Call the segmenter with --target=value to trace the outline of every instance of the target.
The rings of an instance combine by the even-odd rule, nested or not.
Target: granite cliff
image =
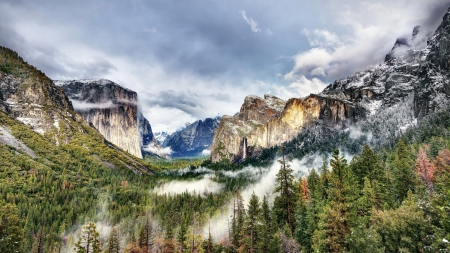
[[[138,104],[137,93],[108,80],[102,79],[95,79],[91,80],[55,81],[55,83],[61,87],[72,102],[75,111],[96,128],[107,140],[133,155],[142,159],[142,154],[141,147],[150,144],[153,140],[153,135],[150,124],[146,118],[138,111]]]
[[[17,53],[0,46],[0,109],[12,116],[23,123],[31,127],[34,131],[47,136],[57,142],[61,141],[56,137],[61,125],[69,126],[66,118],[74,120],[77,115],[71,112],[73,109],[72,104],[66,96],[61,88],[54,85],[52,81],[41,72],[32,66],[27,64]]]

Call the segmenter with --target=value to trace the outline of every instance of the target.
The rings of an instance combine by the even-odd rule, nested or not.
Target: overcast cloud
[[[302,96],[322,90],[326,85],[355,71],[381,62],[398,37],[410,37],[415,25],[421,25],[422,47],[430,34],[436,29],[450,5],[449,0],[390,0],[368,1],[351,0],[339,1],[330,0],[308,1],[293,0],[279,1],[234,0],[220,1],[103,0],[93,1],[87,0],[71,1],[41,0],[32,1],[4,0],[0,2],[0,44],[16,50],[27,61],[46,73],[52,79],[106,78],[138,92],[142,112],[149,120],[154,131],[175,130],[190,122],[207,117],[215,117],[225,114],[232,115],[238,111],[246,95],[253,94],[261,96],[268,92],[284,99]]]

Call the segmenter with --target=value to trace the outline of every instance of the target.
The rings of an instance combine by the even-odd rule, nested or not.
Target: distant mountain
[[[121,86],[111,81],[103,79],[92,79],[88,80],[54,81],[57,85],[61,87],[73,103],[75,111],[82,115],[90,123],[109,141],[120,147],[138,158],[142,158],[142,152],[141,147],[149,145],[153,140],[153,135],[150,123],[138,110],[138,102],[137,93]]]
[[[289,143],[289,151],[303,155],[314,147],[318,150],[327,151],[332,148],[340,148],[353,153],[359,152],[363,144],[368,143],[374,146],[387,145],[393,137],[401,135],[408,126],[414,125],[425,116],[446,108],[450,101],[450,13],[447,13],[434,35],[429,38],[424,49],[415,48],[417,36],[421,27],[415,27],[411,38],[399,38],[385,58],[385,62],[355,73],[345,78],[335,81],[318,94],[312,94],[304,98],[290,98],[281,110],[272,110],[267,100],[252,96],[246,97],[239,114],[233,117],[225,115],[216,131],[211,149],[211,161],[227,159],[238,163],[248,156],[259,156],[264,149],[278,146],[284,143]]]
[[[214,131],[219,124],[221,119],[219,116],[215,118],[208,118],[204,120],[198,120],[191,124],[186,124],[187,126],[181,130],[173,133],[167,136],[167,133],[159,135],[161,139],[164,139],[162,146],[166,148],[170,148],[172,157],[184,157],[207,156],[209,155],[213,136],[214,136]]]
[[[154,133],[154,137],[159,144],[163,144],[166,138],[172,134],[172,133],[164,131],[160,132],[156,132]]]

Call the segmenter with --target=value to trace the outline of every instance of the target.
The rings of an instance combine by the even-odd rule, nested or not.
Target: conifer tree
[[[351,187],[356,183],[347,164],[347,162],[345,158],[339,156],[339,151],[334,149],[330,164],[332,168],[330,176],[330,188],[328,192],[328,196],[330,200],[330,204],[325,208],[325,227],[326,247],[326,251],[331,252],[342,252],[348,249],[348,245],[345,237],[350,233],[350,223],[349,219],[350,213],[350,207],[354,197]]]
[[[281,227],[285,224],[288,224],[291,236],[293,236],[294,227],[293,224],[293,218],[295,207],[296,198],[293,171],[290,167],[290,165],[286,163],[284,153],[282,149],[282,159],[278,161],[280,164],[280,169],[276,176],[274,193],[279,193],[279,196],[276,197],[274,203],[274,211],[277,218],[278,225]]]
[[[414,192],[415,188],[415,176],[413,170],[413,162],[410,156],[410,153],[405,145],[401,139],[397,145],[397,149],[393,165],[393,169],[392,173],[395,196],[395,199],[399,205],[406,196],[408,191]]]
[[[16,207],[8,203],[8,204],[4,205],[0,201],[0,252],[23,252],[22,247],[22,235],[23,231],[20,225]]]
[[[177,237],[176,235],[177,240],[180,244],[180,251],[182,252],[186,252],[185,244],[187,240],[188,234],[187,236],[188,230],[188,219],[185,213],[183,213],[181,217],[180,226],[179,230],[178,228]]]
[[[259,242],[257,246],[259,252],[268,252],[273,232],[272,219],[268,202],[267,198],[264,194],[263,200],[261,206],[261,225],[258,233],[259,235]]]
[[[101,253],[99,234],[94,223],[92,222],[91,222],[87,225],[83,226],[81,234],[81,236],[76,244],[74,249],[76,253]]]
[[[234,204],[232,218],[231,230],[232,238],[231,237],[233,246],[237,249],[239,246],[239,241],[242,231],[245,219],[245,211],[243,199],[240,193],[237,191],[235,194]]]
[[[259,237],[258,230],[259,232],[260,214],[261,210],[260,209],[260,204],[259,197],[253,192],[249,201],[244,230],[243,237],[245,242],[241,244],[245,251],[251,253],[255,251],[256,246],[259,242]]]
[[[117,227],[114,227],[111,231],[108,240],[108,244],[107,253],[120,253],[120,244],[119,233]]]
[[[388,198],[387,189],[387,181],[386,174],[381,164],[377,155],[372,151],[368,145],[365,145],[360,156],[355,156],[350,166],[352,173],[355,177],[359,184],[360,189],[363,189],[366,176],[371,182],[374,192],[376,196],[376,203],[378,208],[381,208],[383,204]]]

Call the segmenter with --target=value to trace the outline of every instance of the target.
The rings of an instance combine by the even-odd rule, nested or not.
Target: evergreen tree
[[[242,231],[244,225],[245,217],[245,211],[243,199],[240,193],[237,191],[235,194],[234,205],[232,217],[231,231],[232,239],[232,244],[236,250],[239,246],[239,242]]]
[[[387,185],[387,181],[386,174],[381,164],[377,155],[372,151],[368,145],[365,145],[360,156],[355,156],[352,160],[350,167],[354,176],[358,182],[361,190],[364,186],[364,181],[366,177],[370,180],[376,196],[376,203],[378,208],[381,208],[383,204],[386,200],[388,195],[386,189]]]
[[[76,244],[74,249],[76,253],[101,253],[99,234],[94,223],[92,222],[91,222],[87,225],[83,226],[81,233],[81,236]]]
[[[392,177],[395,195],[395,199],[399,205],[406,196],[408,191],[415,192],[415,177],[413,169],[413,162],[410,156],[410,152],[408,150],[406,146],[401,139],[397,145],[397,149],[393,165]]]
[[[0,252],[23,252],[22,247],[23,241],[22,235],[23,231],[20,225],[19,218],[17,214],[17,208],[9,203],[4,205],[0,201]]]
[[[268,252],[269,250],[270,242],[272,238],[273,232],[272,219],[269,206],[268,201],[265,195],[264,194],[263,200],[261,206],[261,224],[260,228],[258,232],[259,236],[259,242],[257,246],[259,252]]]
[[[178,230],[176,238],[177,240],[180,244],[180,251],[182,252],[186,252],[185,244],[187,240],[188,234],[188,218],[187,218],[185,213],[183,213],[181,217],[180,226],[180,227]]]
[[[108,244],[107,253],[120,253],[120,244],[119,233],[117,227],[114,227],[111,231],[108,240]]]
[[[282,160],[279,160],[280,165],[280,169],[276,176],[274,193],[280,193],[275,199],[273,208],[277,218],[277,222],[280,227],[288,224],[291,236],[293,236],[294,227],[293,224],[293,218],[295,207],[296,198],[293,171],[290,167],[290,165],[286,163],[283,150],[282,156]]]
[[[325,208],[325,225],[326,251],[331,252],[342,252],[348,250],[348,245],[345,237],[350,233],[350,223],[349,219],[350,215],[350,207],[354,197],[351,187],[355,185],[356,183],[347,164],[347,162],[345,158],[339,156],[339,151],[334,149],[330,164],[332,168],[330,179],[330,188],[328,192],[328,196],[330,200],[330,204]]]
[[[243,231],[243,235],[244,243],[241,244],[241,248],[246,248],[245,252],[249,252],[251,253],[255,251],[255,246],[259,244],[259,237],[258,230],[259,232],[260,214],[261,211],[260,206],[260,201],[258,196],[253,192],[249,201],[244,230]]]

